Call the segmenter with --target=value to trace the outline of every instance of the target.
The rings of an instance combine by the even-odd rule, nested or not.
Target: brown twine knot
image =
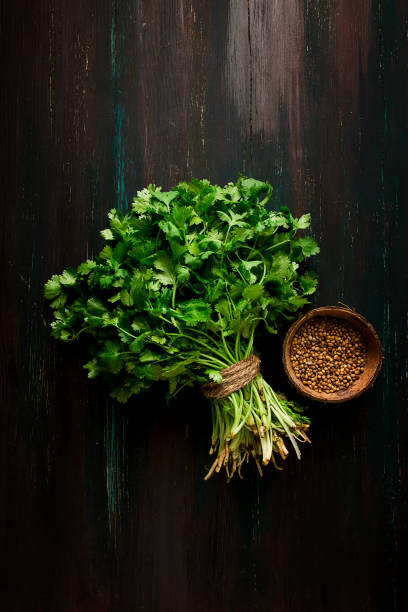
[[[208,398],[218,399],[227,396],[243,387],[254,379],[258,374],[260,370],[260,359],[252,353],[249,357],[238,362],[221,371],[221,374],[223,379],[221,383],[212,382],[201,385],[202,393]]]

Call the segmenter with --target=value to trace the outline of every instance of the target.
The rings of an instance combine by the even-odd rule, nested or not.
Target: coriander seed
[[[333,393],[350,387],[363,373],[367,357],[367,346],[361,333],[345,320],[334,317],[320,316],[306,321],[297,331],[292,341],[290,352],[290,359],[296,376],[304,385],[318,392]]]

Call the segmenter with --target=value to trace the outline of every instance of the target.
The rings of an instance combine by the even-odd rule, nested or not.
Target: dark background
[[[408,212],[407,206],[408,4],[403,0],[171,0],[15,1],[1,2],[1,222],[3,271],[1,277],[1,528],[0,609],[6,612],[78,612],[177,611],[370,612],[408,609],[405,563],[407,552],[407,439],[406,380]],[[297,214],[310,211],[321,254],[313,261],[321,279],[314,305],[346,303],[365,316],[377,329],[384,347],[384,367],[374,387],[359,399],[341,406],[311,407],[313,445],[305,447],[301,463],[291,454],[282,473],[268,468],[262,480],[249,468],[243,480],[226,485],[222,477],[204,482],[210,431],[209,411],[198,393],[187,394],[168,412],[157,390],[122,407],[107,400],[104,387],[86,380],[78,351],[50,339],[48,311],[42,300],[42,284],[53,274],[98,252],[109,208],[125,209],[136,190],[153,181],[165,188],[192,175],[220,183],[235,180],[239,171],[274,184],[274,204],[288,204]],[[277,386],[284,387],[279,339],[263,346],[264,375]]]

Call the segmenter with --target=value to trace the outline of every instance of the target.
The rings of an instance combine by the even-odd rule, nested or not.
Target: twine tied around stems
[[[252,353],[250,356],[236,363],[221,371],[223,381],[219,383],[212,382],[204,384],[201,387],[203,393],[207,398],[218,399],[225,397],[240,389],[253,380],[258,374],[260,370],[260,359]]]

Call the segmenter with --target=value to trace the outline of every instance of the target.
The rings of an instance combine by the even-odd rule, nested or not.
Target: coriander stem
[[[240,333],[238,333],[236,334],[235,345],[235,356],[237,361],[241,360],[240,359]]]
[[[280,242],[269,247],[265,249],[265,252],[268,251],[272,250],[284,244],[291,242],[290,238],[285,240]]]
[[[196,338],[194,338],[185,334],[168,333],[169,336],[176,336],[182,338],[186,338],[205,347],[208,350],[213,353],[217,355],[223,359],[225,359],[225,355],[209,346],[208,344]]]
[[[225,364],[220,361],[220,360],[204,355],[205,359],[200,358],[196,360],[196,362],[211,367],[217,366],[215,367],[220,367],[225,370]]]
[[[82,328],[75,334],[73,334],[73,336],[76,340],[78,338],[81,333],[89,329],[92,329],[92,326],[87,326]]]
[[[138,339],[138,337],[132,334],[126,330],[122,328],[115,324],[111,324],[119,330],[131,337],[135,339]]]
[[[173,287],[172,296],[172,308],[175,309],[175,301],[177,286],[176,282]]]
[[[252,325],[250,334],[249,341],[247,348],[245,352],[244,358],[246,358],[250,355],[253,345],[254,333],[256,328],[256,324],[254,325]]]
[[[232,360],[233,364],[234,362],[234,357],[230,351],[225,340],[225,338],[223,330],[221,326],[221,325],[220,326],[221,336],[223,345],[226,353]],[[221,324],[221,316],[220,314],[218,315],[219,321],[220,323]]]
[[[187,328],[187,331],[205,336],[206,337],[218,347],[219,344],[218,343],[216,339],[212,337],[208,334],[207,333],[200,330],[195,329]]]

